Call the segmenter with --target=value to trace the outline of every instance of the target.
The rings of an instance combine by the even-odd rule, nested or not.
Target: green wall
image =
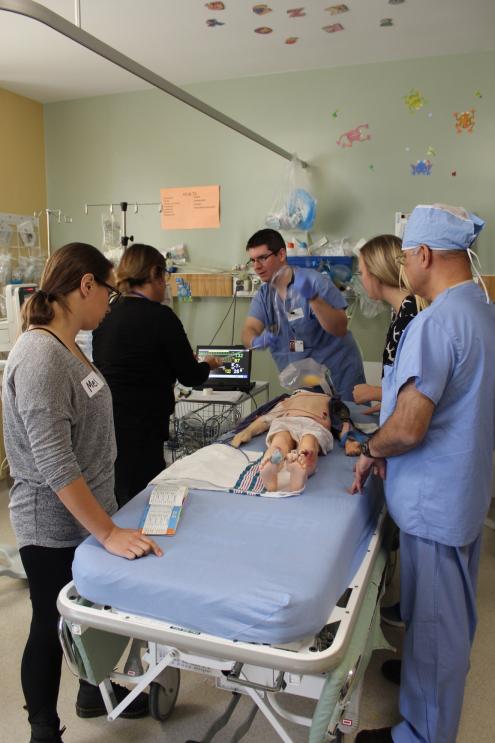
[[[480,214],[488,223],[478,245],[484,273],[495,273],[494,167],[495,163],[495,53],[490,52],[258,77],[188,86],[191,93],[309,162],[308,182],[319,203],[315,233],[336,237],[366,238],[381,232],[393,232],[395,211],[408,211],[418,203],[442,202],[462,205]],[[101,244],[101,209],[92,209],[84,216],[84,203],[132,201],[157,202],[161,186],[221,184],[221,226],[219,230],[162,231],[156,207],[142,207],[136,216],[130,209],[127,233],[163,248],[185,241],[194,264],[227,268],[243,260],[245,241],[262,223],[285,177],[286,161],[157,90],[49,104],[45,108],[46,149],[49,204],[74,218],[72,224],[52,226],[54,246],[76,239]],[[208,341],[227,310],[230,301],[208,299],[176,307],[193,344]],[[367,360],[379,360],[388,316],[369,321],[356,313],[352,328]],[[369,124],[372,139],[345,149],[335,144],[340,134],[360,124]],[[473,133],[456,134],[453,113],[476,108],[476,122]],[[255,355],[255,376],[275,382],[275,368],[266,353]],[[431,176],[411,176],[410,163],[427,157],[427,147],[435,149]],[[403,99],[415,87],[428,100],[421,110],[411,114]],[[236,341],[249,302],[238,299],[235,335]],[[231,315],[216,340],[231,342]]]

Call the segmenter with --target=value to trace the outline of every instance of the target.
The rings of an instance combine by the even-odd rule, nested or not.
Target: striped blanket
[[[203,490],[216,490],[249,495],[257,495],[267,497],[283,497],[297,494],[301,491],[294,492],[286,491],[267,492],[260,477],[260,463],[263,456],[261,452],[238,449],[223,443],[216,443],[205,447],[177,461],[154,478],[150,484],[157,484],[161,482],[171,482],[187,485],[190,489]]]

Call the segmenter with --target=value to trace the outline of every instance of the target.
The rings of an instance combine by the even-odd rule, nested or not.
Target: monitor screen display
[[[206,356],[215,356],[222,359],[223,365],[214,370],[210,371],[209,379],[222,380],[235,382],[241,380],[249,381],[250,373],[250,350],[243,347],[209,346],[198,346],[197,351],[197,355],[198,361],[204,361]]]

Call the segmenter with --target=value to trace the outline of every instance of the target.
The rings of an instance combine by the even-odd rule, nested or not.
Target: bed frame
[[[150,713],[156,719],[165,720],[175,706],[180,680],[180,669],[206,674],[215,678],[217,686],[234,693],[228,708],[203,739],[203,743],[210,740],[230,719],[240,694],[248,695],[254,703],[249,716],[238,731],[235,741],[246,732],[259,709],[284,743],[294,743],[280,719],[311,728],[312,718],[291,714],[279,704],[282,694],[291,694],[315,700],[319,699],[327,677],[339,667],[351,640],[370,581],[379,579],[375,612],[379,612],[379,602],[385,583],[388,548],[388,527],[384,509],[380,515],[363,560],[353,579],[331,613],[325,626],[317,635],[279,646],[231,641],[147,617],[91,603],[80,597],[73,583],[68,584],[60,593],[57,604],[60,613],[59,634],[66,660],[74,674],[100,686],[110,720],[114,720],[140,692],[150,685]],[[354,732],[357,726],[357,710],[361,689],[362,670],[355,665],[345,670],[344,680],[336,701],[340,712],[338,720],[321,740],[340,740],[344,734]],[[115,704],[110,679],[133,683],[133,688],[120,704]],[[130,638],[134,639],[124,675],[113,672]],[[141,649],[144,645],[147,649],[142,659],[148,667],[144,672],[141,663]]]

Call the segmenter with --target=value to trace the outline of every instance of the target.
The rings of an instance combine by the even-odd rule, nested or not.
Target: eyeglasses
[[[111,305],[115,303],[122,293],[117,289],[109,284],[103,281],[95,276],[95,281],[99,284],[107,289],[108,293],[108,304]]]
[[[247,263],[248,266],[253,265],[254,265],[259,262],[262,266],[263,265],[273,256],[278,254],[279,250],[276,251],[267,253],[262,255],[255,258],[250,258]]]

